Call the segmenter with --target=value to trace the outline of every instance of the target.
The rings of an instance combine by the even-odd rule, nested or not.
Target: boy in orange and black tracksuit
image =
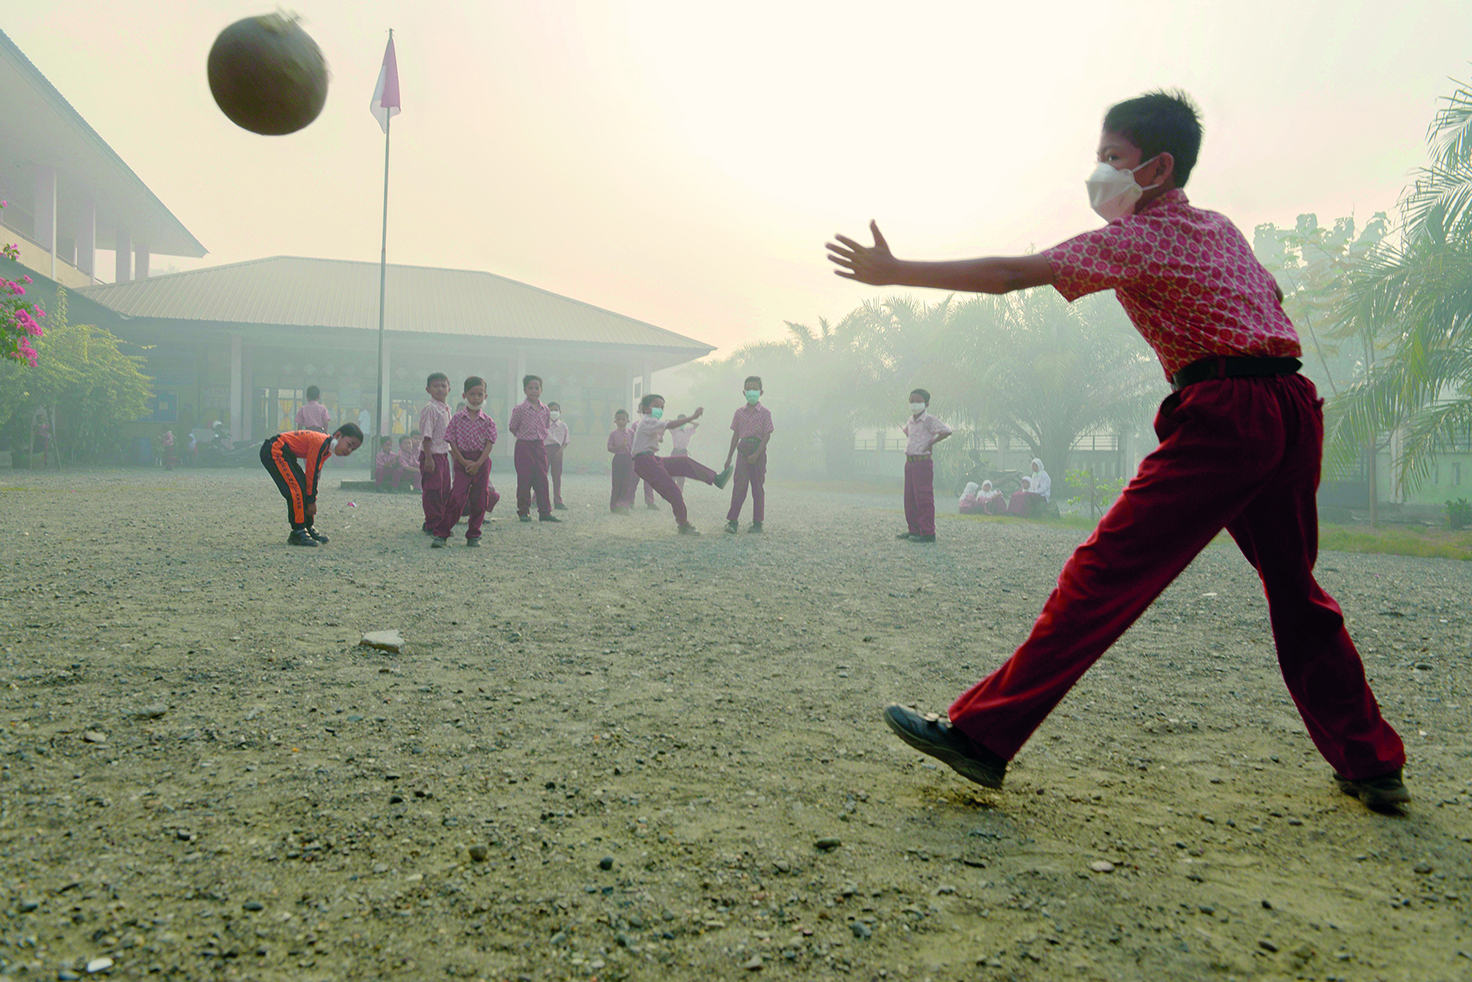
[[[288,519],[292,530],[288,539],[290,545],[314,547],[329,540],[314,528],[317,486],[322,466],[329,455],[346,456],[362,444],[363,436],[357,424],[347,423],[331,434],[308,430],[297,430],[275,435],[264,442],[260,454],[263,465],[271,475],[288,505]],[[305,464],[305,469],[298,462],[299,457]]]

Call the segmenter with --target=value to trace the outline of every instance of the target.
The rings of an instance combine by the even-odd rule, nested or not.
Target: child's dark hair
[[[305,393],[307,401],[316,401],[320,399],[320,391],[319,387],[315,385],[307,386]]]
[[[1184,187],[1198,158],[1202,135],[1199,111],[1187,95],[1179,90],[1160,90],[1113,105],[1104,116],[1103,129],[1107,132],[1118,133],[1140,149],[1142,164],[1162,153],[1170,153],[1174,161],[1173,178],[1176,187]]]
[[[338,438],[349,437],[355,438],[361,446],[364,439],[364,434],[358,425],[354,423],[345,423],[334,432],[333,436]]]
[[[543,379],[539,376],[528,374],[523,377],[522,382],[523,390],[531,381],[535,381],[542,383]]]
[[[549,402],[547,405],[550,411],[552,409],[560,410],[561,408],[559,403],[555,402]]]
[[[755,388],[760,390],[764,388],[761,378],[758,376],[753,375],[746,378],[743,383],[744,387],[749,389],[753,387],[750,383],[755,383]]]
[[[392,436],[382,436],[380,442],[380,446],[392,446],[394,442]]]
[[[652,402],[656,399],[664,400],[660,394],[650,393],[642,397],[639,404],[640,413],[646,413]]]
[[[621,409],[617,410],[615,414],[615,418],[620,415],[627,417],[629,416],[629,412],[625,409]]]
[[[911,391],[910,395],[919,395],[927,406],[928,406],[931,400],[931,395],[927,390],[920,388],[916,388]]]
[[[434,372],[427,377],[426,388],[438,381],[442,381],[449,382],[448,376],[442,372]]]
[[[414,438],[408,434],[404,434],[399,437],[399,443],[401,444],[407,441],[412,443]]]
[[[476,376],[470,376],[465,379],[462,393],[467,393],[473,388],[477,386],[485,387],[486,385],[484,378]]]

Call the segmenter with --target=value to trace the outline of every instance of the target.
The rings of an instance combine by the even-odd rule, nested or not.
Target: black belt
[[[1289,357],[1238,357],[1216,356],[1198,360],[1189,364],[1172,376],[1172,389],[1177,392],[1187,386],[1204,381],[1234,377],[1262,377],[1297,374],[1302,365],[1300,359]]]

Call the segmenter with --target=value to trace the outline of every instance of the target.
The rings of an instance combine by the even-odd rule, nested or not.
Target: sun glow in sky
[[[224,25],[274,6],[230,0],[155,0],[142,4],[10,4],[3,29],[211,252],[203,261],[154,257],[155,273],[284,254],[375,261],[379,257],[384,137],[367,110],[389,26],[395,28],[405,108],[393,123],[388,253],[391,262],[490,270],[730,349],[785,334],[784,322],[836,318],[882,292],[833,277],[822,246],[836,231],[858,236],[875,217],[898,254],[913,258],[952,258],[1041,248],[1096,224],[1083,190],[1104,109],[1113,102],[1162,85],[1186,89],[1203,108],[1207,140],[1187,191],[1196,204],[1226,212],[1244,230],[1315,211],[1322,221],[1392,209],[1410,170],[1424,161],[1424,134],[1440,98],[1472,73],[1472,5],[1464,2],[1141,2],[1021,4],[919,0],[912,4],[755,0],[739,5],[670,0],[420,0],[298,0],[293,5],[334,71],[327,109],[312,127],[290,137],[260,138],[233,127],[214,107],[204,78],[205,53]]]

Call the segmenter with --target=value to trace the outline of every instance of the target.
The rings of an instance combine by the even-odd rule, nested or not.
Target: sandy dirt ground
[[[1021,640],[1081,532],[1012,520],[942,516],[936,546],[898,543],[899,497],[772,489],[765,536],[721,534],[725,493],[687,487],[702,538],[677,537],[668,511],[609,516],[605,478],[570,477],[566,525],[519,524],[504,499],[480,549],[430,550],[415,497],[325,491],[317,524],[333,541],[315,550],[286,547],[282,502],[264,472],[14,474],[0,478],[0,977],[227,979],[859,979],[866,980],[1472,979],[1472,776],[1468,767],[1471,567],[1458,562],[1325,553],[1321,581],[1344,605],[1386,715],[1407,739],[1412,806],[1381,816],[1335,790],[1279,680],[1258,581],[1231,544],[1210,547],[1067,699],[1015,761],[1004,792],[986,792],[893,739],[878,716],[889,700],[938,711]],[[399,655],[357,646],[364,631],[399,629],[408,644]]]

